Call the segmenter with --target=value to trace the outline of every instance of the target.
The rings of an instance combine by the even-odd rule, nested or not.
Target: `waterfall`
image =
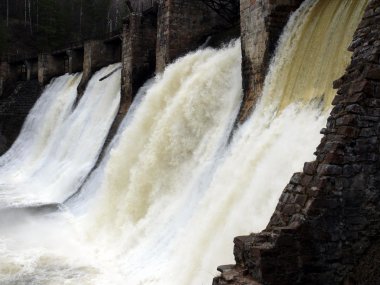
[[[314,159],[312,154],[321,137],[318,131],[325,125],[333,96],[332,81],[342,75],[351,55],[346,50],[368,1],[344,1],[306,0],[292,16],[281,37],[265,83],[263,93],[252,115],[234,134],[230,145],[228,141],[241,101],[241,56],[239,40],[219,50],[207,49],[190,53],[170,65],[140,92],[140,99],[121,127],[104,160],[82,188],[83,193],[67,205],[67,211],[50,215],[33,215],[27,210],[17,214],[5,212],[16,224],[0,220],[0,284],[48,284],[129,285],[211,284],[217,265],[233,263],[232,242],[234,236],[262,230],[266,225],[282,191],[293,172],[302,170],[303,162]],[[71,175],[79,175],[79,159],[87,152],[97,152],[79,146],[73,155],[68,156],[75,171],[55,182],[54,187],[50,187],[49,175],[39,178],[39,183],[46,183],[38,189],[32,189],[31,193],[37,193],[38,200],[46,202],[59,201],[69,193],[60,184],[73,183]],[[97,143],[97,138],[86,133],[80,137],[64,135],[56,139],[65,143],[65,152],[71,152],[84,139],[86,146]],[[46,155],[38,155],[37,165],[50,164],[50,159],[54,160],[63,145],[54,145]],[[103,111],[78,106],[78,117],[90,110],[99,116],[99,120],[88,124],[95,128],[106,119]],[[62,120],[68,129],[72,129],[76,120]],[[89,88],[88,101],[98,91],[98,87]],[[79,127],[77,133],[89,131]],[[32,232],[26,240],[23,235]],[[14,188],[11,180],[7,186]]]
[[[116,65],[112,65],[96,73],[91,80],[82,98],[74,109],[76,90],[82,75],[64,75],[54,80],[48,85],[28,116],[19,137],[9,151],[0,158],[0,203],[4,205],[23,206],[32,204],[61,203],[79,187],[95,163],[117,111],[120,98],[120,71],[101,83],[99,79],[114,69]]]

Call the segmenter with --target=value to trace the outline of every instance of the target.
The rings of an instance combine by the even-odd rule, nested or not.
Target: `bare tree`
[[[28,0],[28,7],[29,17],[29,21],[30,31],[32,35],[33,33],[32,27],[32,23],[31,8],[31,0]]]
[[[6,9],[7,9],[6,14],[7,22],[6,20],[7,26],[8,28],[9,24],[9,0],[7,0],[6,5]]]
[[[80,33],[82,36],[82,24],[83,8],[83,0],[81,0],[80,3],[80,20],[79,18],[80,22],[79,20],[80,28]]]
[[[39,2],[40,1],[36,0],[36,22],[37,32],[39,28]]]
[[[24,16],[25,14],[24,21],[24,25],[26,28],[27,22],[27,2],[28,1],[24,0],[25,5],[24,6]]]
[[[125,0],[126,6],[127,6],[128,14],[132,13],[133,11],[133,6],[131,4],[130,0]]]

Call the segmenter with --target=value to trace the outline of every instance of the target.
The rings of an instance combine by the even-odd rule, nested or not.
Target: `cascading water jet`
[[[35,218],[28,215],[22,225],[6,225],[0,229],[8,230],[0,238],[0,272],[0,283],[5,285],[26,282],[34,285],[59,284],[120,285],[152,284],[156,285],[187,284],[191,285],[210,284],[217,265],[233,262],[232,241],[234,236],[264,229],[282,190],[292,173],[301,168],[304,161],[310,160],[320,138],[319,131],[325,123],[333,96],[332,81],[342,74],[349,58],[346,48],[366,6],[365,1],[319,1],[307,0],[291,18],[281,38],[267,78],[262,96],[249,120],[237,130],[229,147],[227,142],[241,102],[241,57],[239,41],[220,50],[207,49],[194,52],[178,60],[167,68],[146,91],[132,118],[119,132],[118,141],[109,148],[107,159],[96,174],[102,179],[90,179],[84,190],[90,189],[95,197],[76,201],[75,207],[81,208],[81,203],[89,203],[77,216],[67,212]],[[30,232],[32,227],[42,233],[23,239],[22,235]]]

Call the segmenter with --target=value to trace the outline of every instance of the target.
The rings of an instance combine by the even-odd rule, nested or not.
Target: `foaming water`
[[[134,121],[125,130],[117,148],[111,150],[111,158],[106,170],[107,176],[103,182],[105,190],[104,195],[98,200],[101,205],[97,221],[101,223],[101,216],[107,219],[107,225],[113,228],[117,225],[124,226],[126,218],[133,223],[137,223],[146,216],[150,209],[158,200],[168,198],[172,199],[177,192],[184,192],[188,184],[192,184],[199,179],[199,174],[212,162],[220,147],[226,143],[226,138],[231,129],[240,102],[241,90],[240,65],[240,47],[238,43],[233,47],[219,51],[213,50],[199,51],[180,60],[175,64],[168,68],[164,75],[149,89],[140,107],[136,112]],[[120,198],[129,204],[118,203]],[[113,208],[116,203],[118,211]]]
[[[43,241],[35,241],[38,255],[32,250],[19,249],[17,245],[4,243],[4,258],[0,267],[11,268],[18,274],[0,276],[4,282],[20,282],[34,274],[30,284],[44,284],[49,277],[57,283],[77,284],[125,284],[125,272],[134,263],[125,263],[126,259],[139,261],[149,252],[135,252],[134,247],[148,246],[154,248],[153,242],[158,242],[153,254],[146,259],[153,261],[171,247],[170,238],[181,235],[181,225],[187,222],[193,214],[193,210],[203,194],[201,185],[210,179],[217,157],[226,144],[239,108],[242,93],[240,70],[241,61],[240,44],[236,43],[232,46],[219,50],[208,49],[188,55],[167,68],[164,74],[158,76],[146,92],[129,122],[125,122],[118,135],[117,142],[113,143],[103,169],[101,185],[97,185],[89,180],[90,185],[98,186],[98,197],[92,202],[89,213],[80,219],[56,217],[58,226],[57,235],[63,237],[62,247],[66,249],[66,255],[45,245]],[[52,230],[52,216],[48,215],[40,218],[38,230],[44,233],[47,229]],[[145,237],[151,231],[153,239],[137,241],[141,237]],[[21,227],[26,231],[31,227],[29,221]],[[78,241],[83,242],[83,248],[78,249]],[[58,242],[55,229],[52,239]],[[61,275],[59,280],[59,268],[62,268]],[[29,266],[22,267],[23,262]],[[32,218],[33,226],[36,220]],[[159,224],[156,217],[160,217]]]
[[[143,93],[141,101],[121,128],[104,161],[82,190],[96,196],[89,202],[88,198],[78,199],[72,204],[73,209],[81,209],[81,216],[71,216],[67,213],[33,216],[29,213],[21,213],[21,222],[17,225],[4,225],[8,233],[0,238],[0,270],[0,284],[82,284],[101,285],[105,284],[156,285],[185,284],[193,285],[211,284],[217,264],[233,263],[232,241],[235,236],[263,229],[269,220],[281,192],[293,172],[301,170],[304,161],[311,160],[313,152],[320,138],[319,131],[325,123],[334,93],[330,86],[343,72],[351,54],[345,51],[366,5],[366,1],[322,1],[307,0],[291,18],[283,34],[266,80],[262,97],[248,121],[237,130],[230,145],[226,145],[241,101],[240,43],[218,50],[206,49],[189,54],[168,67]],[[25,241],[21,236],[32,228],[39,230],[43,238],[38,234]],[[43,235],[51,230],[51,238]]]
[[[95,213],[90,215],[92,222],[84,221],[85,226],[91,225],[88,231],[98,248],[106,248],[104,265],[108,264],[107,268],[118,268],[112,275],[102,275],[97,284],[105,284],[110,280],[116,284],[126,281],[131,284],[210,284],[217,265],[233,262],[232,241],[234,236],[263,229],[270,218],[282,190],[294,171],[302,170],[303,162],[313,159],[312,153],[320,139],[319,131],[325,123],[333,96],[332,81],[343,73],[351,55],[345,51],[366,5],[355,1],[306,1],[292,17],[280,41],[277,53],[266,81],[262,98],[251,117],[237,132],[229,148],[225,151],[207,137],[207,142],[214,150],[212,160],[190,155],[198,152],[186,151],[193,138],[180,131],[175,140],[161,139],[171,135],[170,130],[186,130],[176,105],[168,126],[143,120],[153,109],[138,109],[136,115],[136,131],[148,131],[149,137],[125,132],[125,138],[136,137],[145,143],[136,150],[136,142],[129,142],[113,150],[115,159],[110,161],[104,183],[106,191],[101,191]],[[305,60],[299,59],[297,55],[311,52],[313,56]],[[155,121],[166,117],[160,113],[153,117]],[[323,57],[334,60],[323,63]],[[124,161],[120,159],[122,152],[125,156]],[[338,43],[331,43],[333,36]],[[153,95],[149,100],[154,104]],[[168,103],[176,104],[175,100]]]
[[[94,165],[116,113],[120,99],[120,72],[113,75],[106,80],[100,82],[99,79],[114,69],[116,65],[112,65],[96,73],[91,80],[83,96],[75,108],[76,90],[82,75],[64,75],[54,80],[45,90],[29,115],[18,139],[9,151],[0,158],[0,203],[8,206],[62,202],[78,188]]]
[[[80,190],[64,202],[67,207],[69,207],[71,212],[77,215],[85,213],[92,204],[88,202],[95,198],[100,184],[101,185],[106,174],[105,168],[108,164],[111,157],[110,154],[112,149],[117,148],[119,144],[122,139],[124,131],[128,127],[135,117],[135,113],[137,109],[140,105],[150,87],[156,82],[156,78],[154,78],[149,80],[140,88],[135,97],[132,103],[129,108],[128,112],[125,116],[111,142],[104,153],[105,154],[99,165],[91,174],[82,186]]]

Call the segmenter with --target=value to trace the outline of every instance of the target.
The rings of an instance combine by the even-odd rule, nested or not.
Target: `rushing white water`
[[[232,241],[234,236],[260,230],[265,227],[273,211],[280,194],[293,172],[301,170],[304,162],[313,158],[312,154],[320,138],[319,130],[323,127],[334,92],[331,87],[333,79],[342,74],[350,56],[345,50],[366,4],[351,2],[306,1],[293,17],[286,28],[266,82],[262,98],[250,119],[239,130],[225,155],[218,145],[206,135],[202,135],[214,151],[211,160],[202,158],[206,151],[201,152],[202,156],[190,148],[192,141],[186,133],[186,124],[181,123],[183,111],[176,105],[176,100],[170,101],[175,107],[167,120],[164,113],[156,113],[155,109],[145,109],[143,104],[136,114],[136,119],[123,135],[125,140],[137,137],[138,141],[126,141],[114,149],[103,181],[104,185],[97,203],[93,208],[96,214],[88,214],[92,220],[89,232],[99,250],[99,256],[109,256],[103,264],[112,273],[97,279],[97,284],[115,283],[144,284],[206,284],[210,282],[218,264],[233,262]],[[185,83],[180,86],[192,95],[194,88],[205,88],[198,82],[190,87]],[[192,122],[196,128],[207,127],[205,119]],[[168,82],[160,81],[167,88],[171,88]],[[151,104],[156,104],[153,97],[148,97]],[[335,59],[325,63],[324,58]],[[297,58],[302,53],[305,60]],[[207,74],[199,74],[201,79]],[[165,124],[159,124],[166,118]],[[86,219],[84,225],[89,223]]]
[[[120,98],[120,71],[102,82],[98,80],[114,69],[118,65],[112,65],[96,73],[91,80],[82,98],[76,107],[73,106],[77,95],[76,88],[80,81],[81,75],[64,75],[54,80],[45,90],[29,115],[18,139],[9,151],[0,158],[0,198],[2,204],[17,205],[35,204],[62,202],[70,195],[75,192],[94,165],[116,113]]]
[[[281,192],[293,172],[301,170],[304,161],[313,159],[312,153],[320,138],[319,132],[326,120],[334,92],[331,82],[342,74],[350,56],[346,49],[366,5],[366,1],[351,1],[307,0],[291,18],[283,34],[266,80],[262,97],[252,115],[235,133],[231,145],[226,145],[238,110],[241,97],[240,46],[238,42],[221,50],[206,49],[189,54],[171,65],[140,93],[142,98],[121,128],[105,160],[83,188],[84,194],[69,204],[82,216],[57,215],[35,216],[28,209],[23,212],[5,212],[2,216],[11,217],[0,221],[0,284],[23,284],[44,285],[48,284],[129,285],[151,284],[158,285],[185,284],[191,285],[210,284],[217,265],[233,262],[232,241],[234,236],[260,230],[266,225]],[[33,232],[26,240],[22,235]],[[94,198],[89,201],[87,193]],[[10,224],[9,220],[18,222]]]

